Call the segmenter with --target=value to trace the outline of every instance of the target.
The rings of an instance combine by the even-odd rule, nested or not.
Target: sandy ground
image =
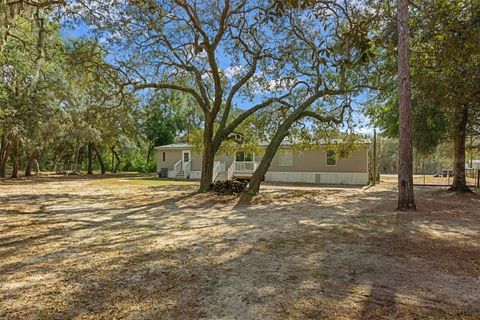
[[[480,197],[476,195],[459,195],[448,193],[439,188],[424,187],[417,189],[418,212],[402,213],[394,211],[396,195],[391,185],[385,184],[370,188],[352,188],[266,185],[250,206],[238,205],[237,197],[195,194],[196,184],[169,182],[148,178],[127,176],[115,178],[95,179],[62,177],[0,182],[0,319],[480,319]]]

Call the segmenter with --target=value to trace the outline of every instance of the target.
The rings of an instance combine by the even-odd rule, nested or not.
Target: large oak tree
[[[140,2],[119,2],[117,7],[102,5],[102,1],[94,1],[96,12],[87,19],[111,45],[112,53],[115,57],[114,66],[123,72],[128,83],[138,89],[177,90],[190,95],[204,115],[203,130],[202,172],[200,191],[207,191],[213,177],[214,158],[223,143],[247,118],[260,111],[268,108],[277,113],[279,108],[292,110],[292,97],[308,97],[299,104],[296,98],[293,110],[300,106],[299,112],[303,118],[309,113],[303,111],[321,111],[315,116],[322,119],[326,110],[315,109],[316,103],[322,96],[343,95],[354,88],[338,86],[338,75],[341,68],[346,69],[352,61],[347,58],[349,48],[355,48],[363,53],[369,47],[364,28],[350,23],[342,5],[343,1],[319,1],[320,11],[316,8],[309,13],[292,9],[280,18],[276,16],[278,8],[270,1],[227,0],[223,1],[148,0]],[[352,39],[350,43],[330,40],[331,31],[343,33],[344,38]],[[77,5],[81,8],[93,4],[79,1]],[[343,16],[343,21],[335,22],[337,16]],[[311,27],[317,28],[315,33],[309,33]],[[277,137],[272,137],[272,145],[276,144]],[[291,121],[287,121],[282,128],[288,127]],[[332,52],[342,52],[343,58]]]

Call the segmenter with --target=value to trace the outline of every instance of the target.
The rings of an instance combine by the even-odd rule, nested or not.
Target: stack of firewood
[[[61,171],[57,171],[56,174],[59,175],[81,175],[81,173],[77,171],[68,170],[65,170]]]
[[[211,185],[211,190],[218,193],[227,194],[235,194],[240,193],[244,191],[248,183],[247,181],[246,181],[224,180],[226,181],[217,181]]]

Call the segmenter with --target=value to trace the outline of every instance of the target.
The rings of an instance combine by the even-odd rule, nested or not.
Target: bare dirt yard
[[[196,183],[164,181],[151,177],[133,176],[91,178],[81,177],[50,177],[0,181],[0,319],[480,319],[480,196],[451,194],[438,187],[416,188],[418,211],[414,213],[395,212],[396,194],[393,185],[387,183],[371,188],[355,188],[267,185],[250,206],[240,205],[237,197],[195,193]]]

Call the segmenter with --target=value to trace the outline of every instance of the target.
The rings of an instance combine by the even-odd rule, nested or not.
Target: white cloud
[[[240,65],[235,65],[237,66],[231,66],[227,67],[224,71],[224,75],[229,79],[237,76],[243,73],[244,73],[245,68],[244,67]]]
[[[254,93],[258,94],[273,93],[278,93],[290,89],[295,83],[299,79],[294,79],[288,78],[290,79],[281,78],[266,80],[262,81],[257,77],[253,84]]]

